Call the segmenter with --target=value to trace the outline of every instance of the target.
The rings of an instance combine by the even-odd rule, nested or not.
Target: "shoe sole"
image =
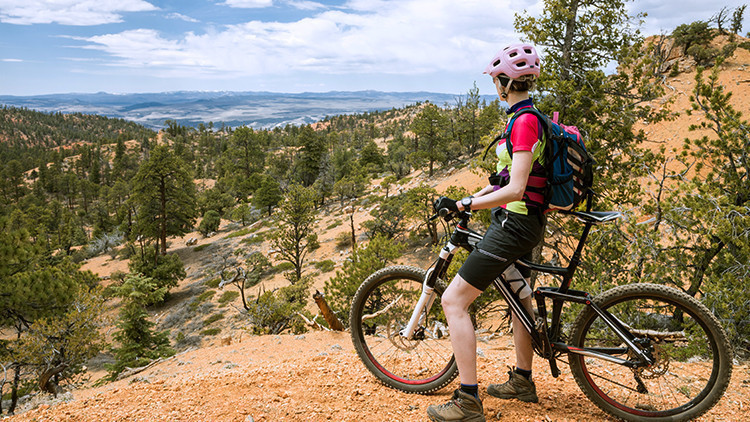
[[[533,403],[538,403],[538,397],[535,395],[510,395],[494,393],[488,390],[488,395],[501,399],[517,399],[524,402]]]
[[[468,419],[463,419],[460,421],[465,422],[486,422],[486,418],[482,415],[477,415],[473,417]],[[446,422],[446,419],[443,418],[439,416],[430,414],[429,410],[427,413],[430,420],[430,421],[435,422]]]

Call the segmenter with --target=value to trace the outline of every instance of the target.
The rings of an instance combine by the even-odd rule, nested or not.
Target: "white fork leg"
[[[422,318],[429,312],[429,308],[433,303],[435,295],[434,289],[424,286],[419,299],[407,325],[404,330],[402,330],[400,334],[407,339],[411,339],[413,336],[416,329],[422,321]]]

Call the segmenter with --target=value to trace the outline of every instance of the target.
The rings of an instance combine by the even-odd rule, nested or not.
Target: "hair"
[[[535,88],[536,82],[535,78],[531,75],[524,75],[519,78],[515,79],[511,85],[509,91],[514,92],[527,92],[532,90]],[[508,80],[507,76],[503,74],[498,76],[499,79],[502,86],[507,86]]]

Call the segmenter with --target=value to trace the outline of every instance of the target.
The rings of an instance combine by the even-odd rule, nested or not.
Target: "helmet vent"
[[[501,62],[501,60],[495,60],[497,61],[493,62],[493,67],[494,67],[498,66]]]
[[[508,55],[512,58],[518,55],[518,53],[516,52],[512,52]]]
[[[523,62],[516,63],[516,66],[520,68],[522,68],[526,66],[526,62],[525,61]]]
[[[524,52],[527,54],[532,54],[532,50],[530,49],[524,49]]]

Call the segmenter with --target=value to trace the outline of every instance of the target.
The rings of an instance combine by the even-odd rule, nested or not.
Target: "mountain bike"
[[[615,287],[596,296],[569,287],[580,262],[584,245],[592,227],[614,221],[621,217],[621,213],[594,211],[559,211],[583,222],[582,232],[567,267],[537,264],[522,259],[514,264],[561,279],[558,287],[538,287],[532,291],[536,309],[533,316],[524,308],[508,281],[501,275],[492,282],[531,336],[535,353],[548,361],[552,375],[557,378],[561,373],[556,363],[565,357],[575,380],[586,396],[602,410],[618,418],[633,421],[681,421],[698,417],[715,405],[727,389],[732,371],[732,351],[724,330],[714,315],[698,300],[675,288],[656,284],[632,284]],[[435,262],[428,270],[410,266],[390,266],[373,273],[361,285],[354,296],[350,315],[351,337],[358,355],[368,369],[385,385],[409,393],[431,393],[448,385],[458,374],[450,342],[450,332],[439,300],[446,287],[444,279],[457,248],[473,250],[483,235],[469,228],[470,212],[449,213],[441,210],[432,217],[456,222],[454,228]],[[583,308],[572,323],[565,323],[564,313],[572,308],[571,303]]]

